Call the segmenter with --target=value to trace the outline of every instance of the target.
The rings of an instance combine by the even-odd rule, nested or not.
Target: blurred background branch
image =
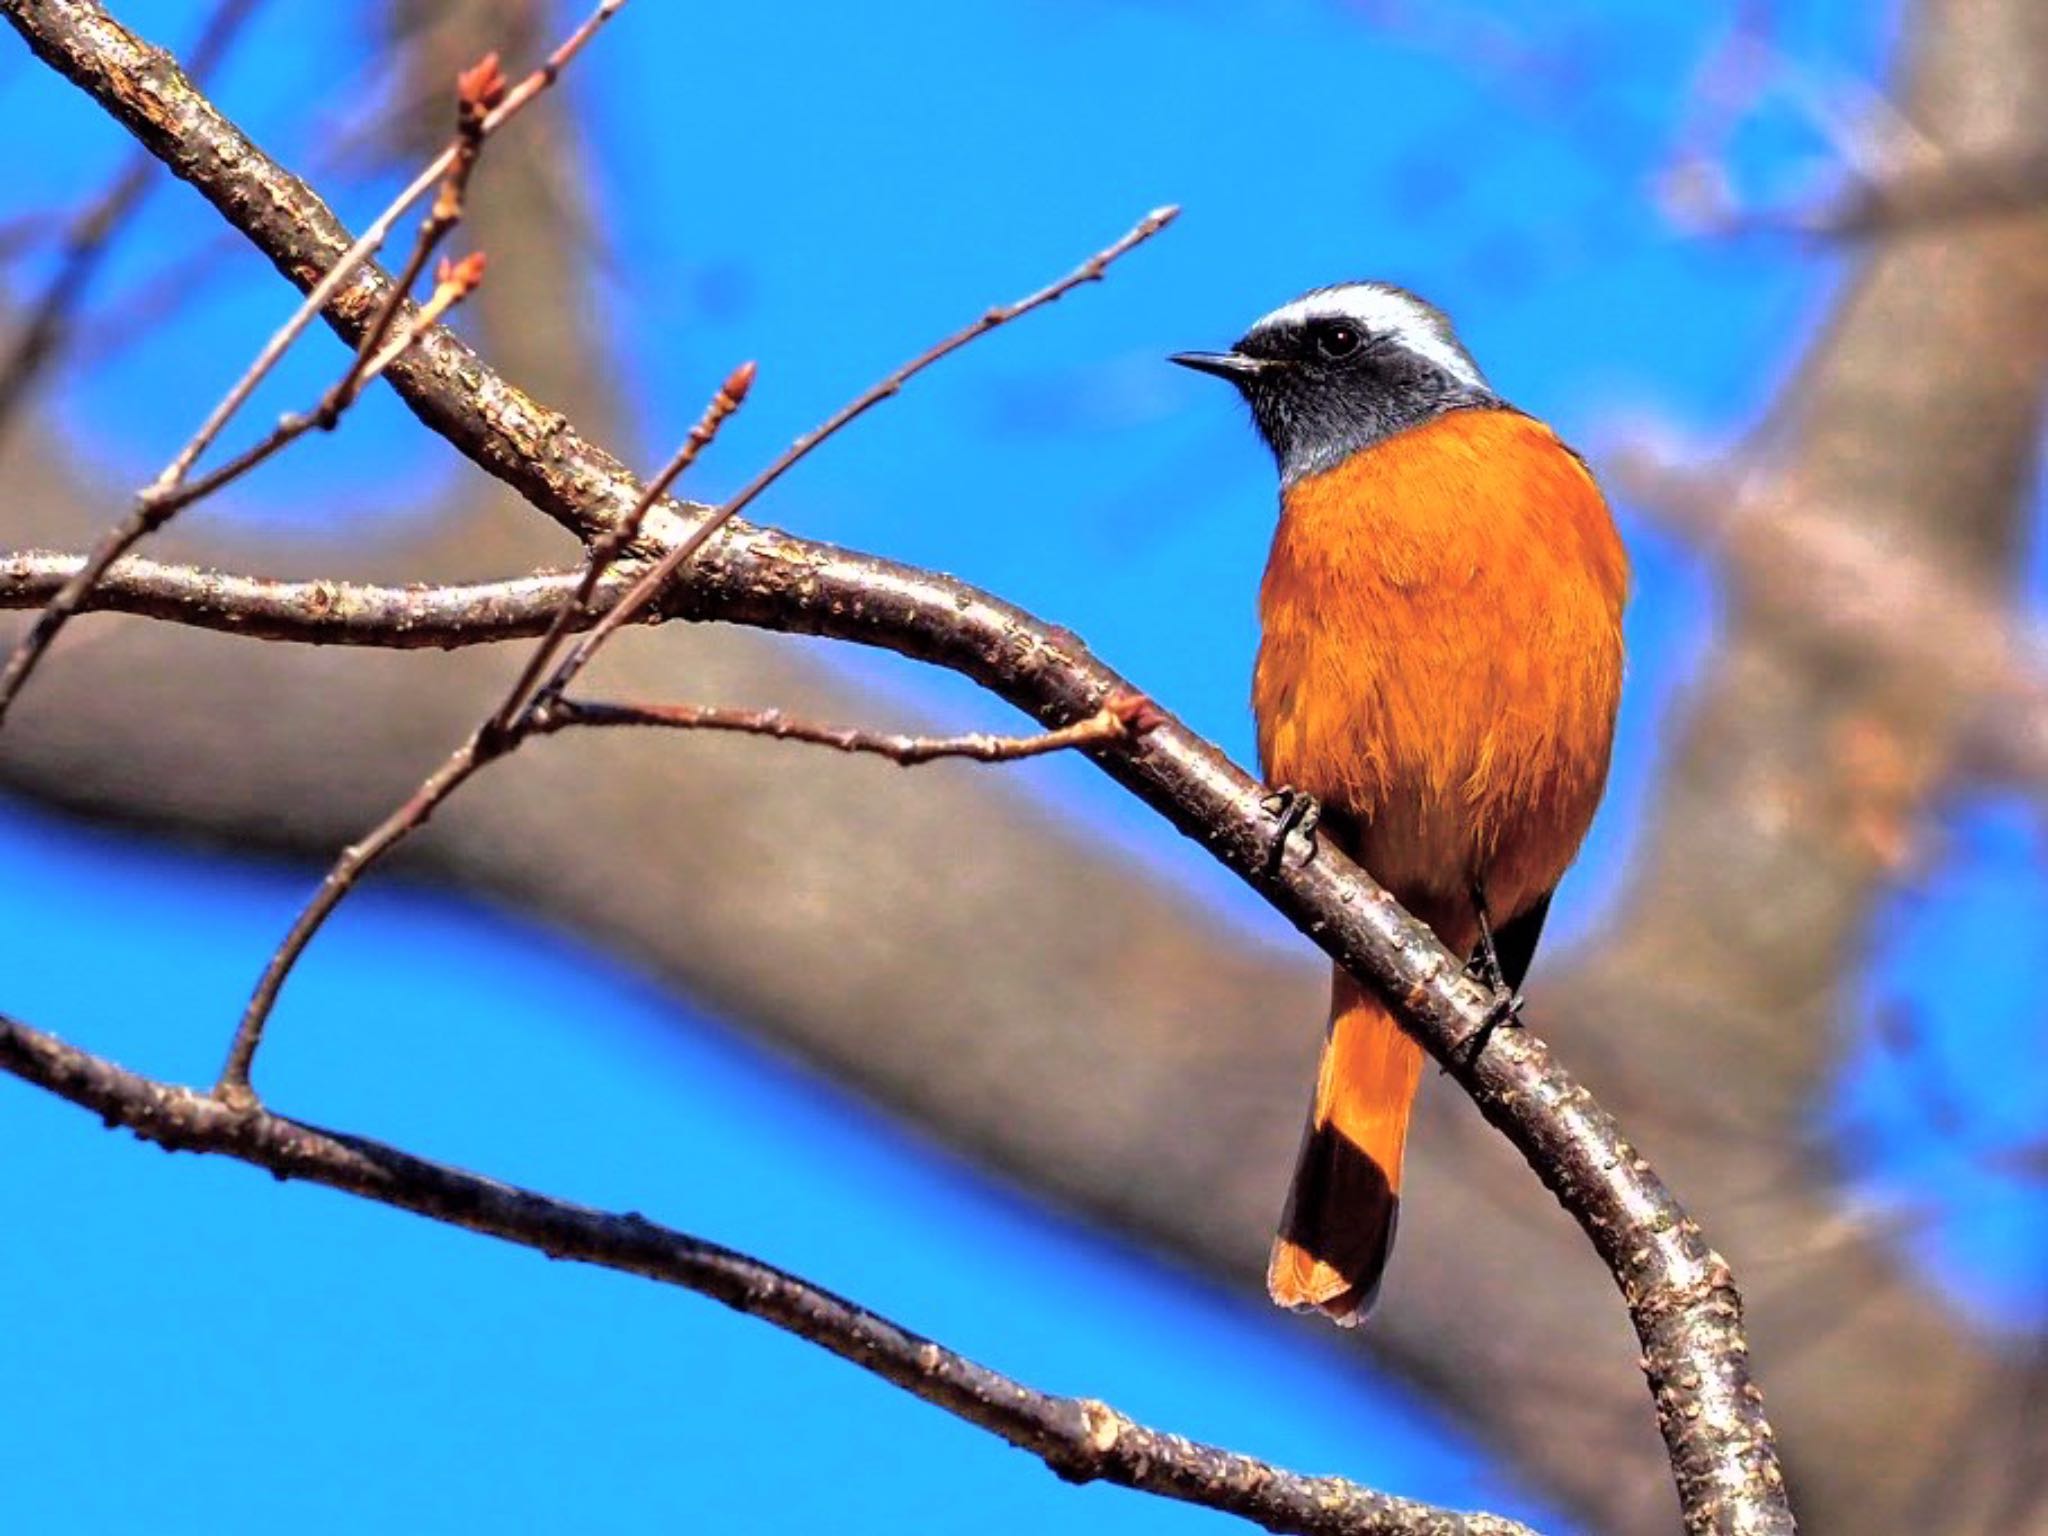
[[[100,261],[156,180],[156,160],[145,150],[137,148],[111,183],[64,229],[60,265],[12,331],[0,356],[0,439],[4,436],[46,364],[70,345],[75,317],[87,298]],[[219,0],[185,60],[194,81],[204,85],[261,0]]]

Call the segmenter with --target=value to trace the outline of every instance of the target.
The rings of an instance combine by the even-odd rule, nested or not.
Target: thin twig
[[[175,483],[183,478],[305,328],[382,247],[408,210],[443,182],[462,150],[452,142],[412,180],[330,267],[193,436],[159,477]],[[599,28],[621,8],[626,0],[604,0],[544,62],[508,91],[478,126],[478,143],[488,138],[549,87]]]
[[[422,826],[469,778],[531,737],[577,726],[639,725],[744,732],[823,745],[851,753],[874,753],[908,766],[948,757],[998,763],[1132,739],[1164,718],[1150,702],[1135,694],[1122,694],[1089,717],[1068,726],[1022,738],[974,734],[951,737],[920,737],[825,726],[789,719],[776,711],[744,712],[677,706],[629,706],[541,698],[506,731],[496,727],[496,716],[478,728],[406,800],[363,838],[343,851],[270,958],[240,1022],[214,1093],[224,1102],[245,1110],[257,1104],[249,1075],[281,987],[314,935],[369,868]]]
[[[364,839],[344,850],[269,959],[234,1033],[215,1092],[227,1103],[245,1107],[256,1102],[250,1075],[271,1012],[286,979],[312,937],[370,867],[427,821],[436,809],[482,767],[516,748],[531,733],[538,712],[556,701],[612,634],[647,608],[679,569],[744,508],[818,446],[936,362],[1013,319],[1055,301],[1079,285],[1099,280],[1112,262],[1165,227],[1179,211],[1169,206],[1150,213],[1136,227],[1066,276],[1012,304],[992,308],[872,386],[794,443],[642,574],[614,607],[596,620],[529,698],[525,693],[585,603],[581,596],[565,607],[559,633],[551,629],[503,702],[406,801]],[[645,515],[712,439],[746,395],[754,374],[745,364],[722,385],[687,440],[600,545],[605,561],[593,557],[586,578],[593,588],[615,552],[637,537]]]
[[[57,270],[30,308],[10,350],[0,365],[0,433],[10,425],[39,374],[63,350],[77,312],[105,255],[140,207],[152,185],[158,162],[147,150],[138,148],[99,197],[70,223],[63,237],[63,250]],[[195,80],[204,82],[222,59],[261,0],[220,0],[193,47],[188,71]]]
[[[506,89],[494,55],[457,79],[458,129],[452,141],[334,263],[178,453],[139,495],[128,517],[105,534],[73,582],[55,594],[0,668],[0,724],[36,666],[107,567],[183,508],[268,459],[313,426],[328,428],[397,352],[378,348],[434,247],[460,217],[463,187],[483,141],[557,80],[562,69],[626,0],[604,0],[562,44],[516,86]],[[400,279],[390,285],[345,373],[306,421],[290,417],[258,444],[192,487],[186,481],[195,464],[307,325],[383,245],[400,218],[428,191],[439,190]]]
[[[168,518],[246,475],[313,429],[331,430],[347,407],[425,332],[479,287],[486,264],[482,253],[472,253],[459,261],[442,263],[432,294],[373,357],[358,355],[311,409],[282,416],[269,434],[222,465],[151,501],[141,515],[122,525],[119,538],[105,539],[77,580],[85,590],[144,535],[160,527]],[[87,593],[84,589],[64,605],[65,619],[77,612]],[[0,714],[4,714],[6,695],[0,692]]]
[[[281,1179],[302,1179],[562,1259],[600,1266],[697,1293],[797,1336],[1036,1457],[1069,1483],[1102,1481],[1222,1511],[1280,1532],[1311,1536],[1536,1536],[1526,1525],[1488,1514],[1462,1514],[1371,1491],[1338,1477],[1307,1476],[1141,1425],[1100,1401],[1055,1396],[1035,1390],[773,1265],[631,1214],[604,1213],[420,1158],[366,1138],[336,1133],[257,1109],[238,1110],[187,1089],[142,1077],[30,1027],[0,1016],[0,1068],[169,1150],[221,1154],[267,1170]]]
[[[316,409],[317,425],[329,430],[372,379],[410,344],[411,339],[438,321],[438,313],[428,316],[433,300],[414,319],[393,350],[383,344],[432,254],[463,217],[467,186],[482,146],[483,126],[491,109],[503,102],[506,88],[497,53],[492,53],[456,78],[457,126],[448,150],[449,163],[403,267],[389,285],[385,297],[357,346],[352,364]],[[436,300],[451,286],[445,270],[437,282]],[[481,254],[469,259],[478,264],[468,286],[481,276]]]
[[[265,1025],[285,978],[329,914],[351,890],[364,871],[428,821],[441,803],[497,753],[480,727],[412,792],[410,796],[363,838],[343,850],[268,961],[235,1032],[214,1094],[223,1102],[241,1110],[255,1107],[256,1101],[248,1079]]]
[[[739,733],[823,746],[847,753],[880,756],[905,767],[951,758],[987,763],[1001,763],[1122,741],[1142,734],[1161,718],[1150,702],[1137,695],[1117,695],[1091,716],[1057,729],[1023,735],[968,733],[945,736],[917,735],[828,725],[790,716],[778,709],[749,710],[685,704],[629,704],[560,698],[538,704],[532,729],[537,735],[574,727],[642,727]]]
[[[668,582],[712,537],[812,451],[882,401],[898,393],[910,379],[953,352],[1006,323],[1057,300],[1078,286],[1100,280],[1111,263],[1161,231],[1180,213],[1177,205],[1153,210],[1130,231],[1064,277],[1011,304],[990,309],[876,383],[815,428],[799,438],[717,510],[706,517],[642,576],[620,604],[588,631],[542,692],[542,697],[558,697],[607,638],[659,595]]]
[[[588,613],[590,600],[610,565],[610,557],[635,537],[641,518],[714,439],[720,427],[740,405],[754,376],[753,364],[744,364],[726,380],[676,453],[646,487],[631,513],[619,523],[620,536],[598,549],[506,697],[408,798],[365,837],[342,852],[268,961],[236,1027],[215,1091],[223,1101],[246,1109],[256,1102],[249,1076],[270,1014],[286,979],[310,940],[370,867],[429,820],[440,804],[487,763],[517,748],[532,728],[535,715],[526,700],[530,688],[563,636]]]
[[[209,473],[157,492],[154,488],[140,495],[127,518],[104,533],[70,579],[50,597],[0,669],[0,722],[65,624],[85,607],[93,589],[115,563],[178,512],[244,476],[314,428],[330,428],[346,406],[422,333],[476,288],[483,271],[482,257],[474,255],[457,263],[444,263],[433,295],[391,342],[366,364],[358,357],[311,411],[286,415],[264,438]]]
[[[1267,876],[1276,829],[1264,788],[1182,724],[1169,720],[1148,733],[1144,753],[1096,753],[1091,760],[1237,875],[1336,962],[1395,1002],[1405,1027],[1442,1063],[1553,1191],[1610,1271],[1627,1305],[1687,1528],[1788,1536],[1795,1528],[1780,1461],[1749,1361],[1741,1298],[1728,1268],[1610,1115],[1530,1031],[1500,1031],[1475,1062],[1468,1044],[1489,1020],[1492,999],[1463,976],[1463,965],[1334,846]],[[735,521],[663,601],[666,613],[873,645],[957,672],[1051,725],[1090,714],[1124,681],[1073,636],[973,586],[932,572]],[[33,47],[181,173],[288,275],[319,270],[348,234],[314,197],[145,45],[109,25],[90,0],[41,0],[6,15]],[[627,468],[505,380],[458,340],[440,335],[391,381],[423,423],[562,526],[590,538],[613,524],[636,494]],[[185,93],[189,108],[173,122],[153,109],[155,90]],[[356,334],[357,312],[339,304],[328,315],[343,335]]]
[[[757,374],[755,362],[742,363],[725,381],[675,454],[644,490],[628,513],[592,543],[581,581],[540,644],[536,646],[493,717],[496,729],[503,732],[512,726],[556,656],[563,641],[573,631],[586,627],[591,618],[591,603],[601,581],[639,537],[647,512],[681,477],[713,441],[727,419],[742,406]],[[637,581],[627,592],[637,590]]]

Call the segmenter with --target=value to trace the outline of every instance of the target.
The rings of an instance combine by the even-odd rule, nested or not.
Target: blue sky
[[[1226,391],[1161,365],[1163,352],[1226,342],[1251,317],[1312,284],[1363,274],[1398,278],[1445,304],[1501,390],[1596,454],[1650,420],[1707,443],[1734,441],[1768,401],[1841,274],[1835,258],[1779,240],[1705,241],[1672,230],[1646,193],[1674,134],[1674,105],[1729,13],[1642,3],[1460,9],[1456,26],[1371,26],[1337,0],[995,0],[968,6],[685,7],[635,0],[566,82],[596,146],[600,295],[644,462],[666,450],[736,360],[759,358],[762,379],[695,486],[713,494],[925,341],[1065,270],[1162,201],[1184,205],[1182,222],[1095,287],[972,348],[839,440],[759,509],[805,532],[957,571],[1061,622],[1243,759],[1254,580],[1270,529],[1271,469]],[[1218,1517],[1104,1490],[1070,1491],[1023,1457],[712,1304],[565,1267],[243,1170],[146,1153],[29,1090],[0,1082],[0,1222],[19,1238],[0,1260],[0,1310],[38,1325],[0,1333],[0,1381],[35,1406],[0,1471],[0,1513],[29,1527],[119,1531],[188,1507],[195,1529],[253,1529],[285,1510],[302,1529],[621,1528],[742,1519],[766,1485],[787,1528],[1223,1528]],[[1404,1393],[1333,1360],[1288,1322],[1039,1208],[575,944],[511,915],[382,882],[348,906],[293,979],[265,1084],[290,1109],[587,1201],[641,1209],[798,1269],[1045,1387],[1103,1396],[1170,1427],[1431,1499],[1532,1510],[1488,1462]],[[1914,1254],[1990,1326],[2018,1328],[2048,1311],[2044,1195],[1983,1154],[2048,1119],[2048,1082],[1963,1071],[1983,1040],[2039,1021],[2011,978],[2048,963],[2041,826],[2029,805],[1953,806],[1938,867],[1878,915],[1868,1011],[1906,1018],[1956,1072],[1967,1135],[1933,1124],[1898,1050],[1864,1049],[1820,1116],[1872,1199],[1918,1211]],[[251,979],[313,874],[175,852],[0,809],[0,923],[10,1011],[149,1071],[202,1080]],[[123,482],[145,479],[290,304],[258,259],[231,253],[181,317],[57,390],[63,427]],[[1567,943],[1612,900],[1659,771],[1658,735],[1713,636],[1712,572],[1649,521],[1621,509],[1640,580],[1616,788],[1556,920]],[[344,8],[274,0],[222,80],[219,99],[360,222],[389,188],[337,170],[326,147],[381,77]],[[289,455],[195,518],[374,530],[459,467],[381,395],[332,441]],[[9,42],[0,45],[0,121],[53,125],[0,194],[0,215],[79,202],[119,157],[119,137]],[[1020,775],[1252,928],[1280,932],[1253,900],[1079,764],[1044,764]],[[1764,200],[1808,189],[1827,148],[1796,110],[1768,103],[1732,145],[1743,188]],[[1780,45],[1821,69],[1869,75],[1891,42],[1882,8],[1780,5]],[[212,216],[176,187],[159,192],[106,276],[109,302],[214,234]],[[1004,722],[1000,707],[902,663],[835,652],[836,662],[962,720]],[[340,354],[316,337],[251,416],[313,398]],[[115,9],[154,40],[187,38],[203,7],[160,0]],[[1931,985],[1932,956],[1964,953],[1985,983],[1962,996]],[[363,1018],[434,1019],[431,1037],[364,1038]],[[807,1446],[800,1474],[763,1448],[764,1437]],[[906,1508],[895,1471],[917,1466],[923,1508]]]

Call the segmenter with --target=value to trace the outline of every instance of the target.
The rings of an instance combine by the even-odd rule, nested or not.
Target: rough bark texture
[[[1627,1301],[1688,1530],[1732,1536],[1789,1536],[1793,1526],[1771,1433],[1750,1377],[1739,1300],[1729,1270],[1612,1121],[1528,1033],[1504,1032],[1482,1056],[1466,1047],[1485,1036],[1490,999],[1431,937],[1332,848],[1287,868],[1284,826],[1265,809],[1263,789],[1166,714],[1159,714],[1137,739],[1089,748],[1087,755],[1242,877],[1339,962],[1398,997],[1410,1027],[1529,1162],[1581,1226]],[[621,465],[568,429],[513,391],[451,334],[436,332],[388,376],[423,421],[563,525],[597,533],[630,519],[652,539],[703,552],[679,572],[669,605],[677,614],[859,641],[953,668],[1054,726],[1067,726],[1136,691],[1090,656],[1078,640],[955,580],[746,525],[721,512],[708,545],[687,531],[712,510],[667,505],[660,520],[641,516],[642,497]],[[347,241],[323,208],[199,98],[170,63],[111,26],[92,3],[24,4],[16,23],[42,57],[91,93],[300,281],[311,284]],[[328,316],[349,341],[381,308],[375,278],[333,289]]]
[[[0,1068],[37,1084],[166,1149],[232,1156],[283,1178],[314,1182],[538,1251],[551,1258],[594,1264],[696,1292],[788,1331],[1037,1456],[1067,1482],[1105,1481],[1237,1515],[1282,1536],[1536,1536],[1527,1526],[1500,1517],[1451,1511],[1379,1493],[1335,1477],[1303,1476],[1245,1456],[1148,1428],[1099,1401],[1051,1396],[1017,1382],[774,1266],[630,1214],[600,1212],[419,1158],[373,1140],[332,1132],[260,1110],[238,1111],[209,1096],[140,1076],[0,1016]]]
[[[554,913],[1027,1181],[1254,1286],[1312,1066],[1321,967],[1254,947],[986,776],[940,768],[922,777],[745,742],[673,744],[606,737],[532,753],[435,826],[425,856],[450,877]],[[1762,1292],[1751,1303],[1809,1529],[1884,1533],[1938,1529],[1909,1499],[1949,1453],[1944,1434],[2003,1390],[1998,1360],[1864,1234],[1810,1252],[1840,1208],[1802,1141],[1812,1093],[1833,1052],[1863,914],[1892,871],[1872,828],[1911,822],[1939,782],[1950,721],[1893,666],[1871,677],[1760,574],[1736,570],[1728,636],[1682,739],[1638,897],[1616,936],[1534,997],[1533,1018],[1602,1063],[1592,1074]],[[71,805],[207,836],[328,851],[386,809],[464,731],[510,658],[313,654],[95,619],[122,630],[56,655],[13,721],[0,770],[15,787]],[[2044,271],[2042,219],[2034,214],[1884,238],[1773,420],[1776,455],[1792,488],[1855,505],[1980,580],[2015,539],[2039,402],[2045,306],[2015,303],[2015,275]],[[1370,1341],[1610,1530],[1668,1528],[1669,1488],[1620,1315],[1585,1302],[1601,1285],[1594,1255],[1528,1194],[1526,1172],[1441,1094],[1425,1102],[1399,1281]],[[1973,145],[2028,131],[2029,84],[2044,74],[2043,11],[2029,0],[1930,5],[1909,43],[1908,111],[1938,139]],[[878,721],[890,712],[759,637],[701,632],[623,648],[612,667],[622,692],[780,705],[835,719]],[[84,495],[38,435],[21,434],[7,468],[20,497],[19,542],[74,544],[117,503]],[[510,373],[594,428],[582,334],[494,326],[488,345]],[[416,576],[503,574],[531,558],[520,519],[491,511],[434,547],[381,550],[377,567]],[[474,203],[522,231],[480,237],[504,266],[568,244],[557,221],[486,178]],[[1901,771],[1872,776],[1857,743],[1891,744]],[[621,872],[592,854],[624,842],[641,855]],[[931,848],[974,849],[930,881]],[[349,574],[312,550],[293,557],[322,574]],[[896,893],[884,924],[868,896],[880,885]],[[258,744],[225,723],[270,720]]]

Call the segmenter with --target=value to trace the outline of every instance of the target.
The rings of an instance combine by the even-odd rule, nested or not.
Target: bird
[[[1606,786],[1624,670],[1623,616],[1630,582],[1626,549],[1588,464],[1549,427],[1496,394],[1441,310],[1396,284],[1365,280],[1316,289],[1258,319],[1228,351],[1175,353],[1169,360],[1234,384],[1279,468],[1279,518],[1259,593],[1260,638],[1251,691],[1260,766],[1282,819],[1277,848],[1303,829],[1342,848],[1495,994],[1494,1022],[1513,1022],[1555,888],[1577,854]],[[1384,999],[1337,967],[1311,1112],[1267,1269],[1274,1302],[1354,1326],[1376,1302],[1399,1220],[1403,1153],[1423,1055]]]

